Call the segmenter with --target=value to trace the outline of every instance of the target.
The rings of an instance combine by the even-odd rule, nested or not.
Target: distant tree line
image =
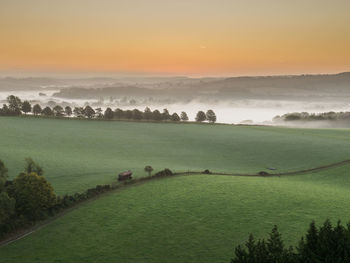
[[[318,113],[298,112],[283,114],[285,115],[274,117],[273,121],[275,122],[288,121],[350,121],[350,112],[336,112],[330,111],[332,112]]]
[[[337,225],[333,226],[329,220],[326,220],[322,226],[318,228],[314,222],[311,223],[305,235],[300,240],[296,247],[290,247],[286,248],[281,235],[278,231],[277,226],[273,228],[267,240],[263,239],[256,240],[251,233],[244,246],[239,245],[235,249],[235,257],[231,259],[231,263],[303,263],[307,262],[311,263],[322,262],[350,262],[350,224],[344,226],[338,221]]]
[[[158,110],[150,111],[152,110],[147,106],[143,112],[137,109],[129,110],[123,110],[119,108],[113,110],[109,107],[104,111],[100,108],[93,109],[92,107],[88,105],[84,107],[74,107],[73,109],[69,106],[64,107],[57,105],[52,108],[48,106],[42,108],[39,104],[31,105],[29,101],[21,101],[21,99],[11,94],[7,99],[8,103],[3,105],[0,109],[0,116],[19,116],[19,115],[31,113],[36,116],[57,117],[71,117],[93,119],[104,119],[111,120],[115,119],[124,120],[139,120],[162,121],[185,122],[189,120],[187,113],[183,111],[179,116],[177,113],[170,114],[166,108],[161,112]],[[197,123],[207,121],[211,123],[216,123],[216,116],[213,110],[208,110],[206,113],[202,111],[198,111],[195,119]]]

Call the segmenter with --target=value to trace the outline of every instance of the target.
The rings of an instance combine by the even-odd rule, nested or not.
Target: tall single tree
[[[91,106],[87,105],[84,109],[83,112],[86,117],[90,119],[94,117],[95,116],[95,112],[93,108]]]
[[[38,115],[41,114],[42,110],[41,106],[38,104],[36,104],[34,105],[32,110],[34,115]]]
[[[176,122],[180,121],[180,118],[177,113],[173,113],[171,116],[171,121],[176,121]]]
[[[78,118],[82,118],[83,116],[83,108],[81,107],[75,107],[73,111],[74,115]]]
[[[54,114],[51,108],[47,106],[48,107],[46,107],[42,110],[42,114],[45,116],[53,116]]]
[[[64,111],[62,107],[63,106],[57,105],[53,108],[54,115],[58,117],[60,117],[64,115]]]
[[[206,116],[204,112],[202,111],[198,111],[198,112],[195,119],[197,123],[198,122],[202,122],[206,120]]]
[[[144,171],[148,173],[148,174],[150,177],[153,170],[152,166],[148,166],[150,165],[146,166],[145,165]]]
[[[26,101],[23,101],[21,109],[26,115],[29,111],[30,113],[32,109],[31,103],[30,105],[29,101],[25,100]]]
[[[72,113],[72,108],[70,106],[66,106],[64,112],[65,110],[65,115],[69,117],[71,116],[73,112]]]
[[[16,96],[12,95],[11,95],[7,97],[8,105],[9,110],[12,115],[19,115],[21,114],[22,102],[20,98]]]
[[[206,113],[206,119],[211,123],[215,123],[216,121],[216,116],[213,110],[209,109]]]
[[[184,112],[181,112],[181,120],[184,121],[188,121],[189,119],[186,112],[182,111]]]

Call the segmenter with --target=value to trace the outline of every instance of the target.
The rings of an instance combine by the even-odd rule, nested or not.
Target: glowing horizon
[[[270,0],[264,1],[256,0],[222,1],[206,0],[150,0],[146,1],[128,0],[113,1],[109,0],[67,0],[55,1],[33,0],[3,0],[0,4],[0,71],[38,71],[53,72],[57,71],[72,72],[135,72],[176,75],[263,75],[317,73],[336,73],[350,70],[350,15],[350,1],[342,0],[329,1],[325,0],[300,0],[290,1]]]

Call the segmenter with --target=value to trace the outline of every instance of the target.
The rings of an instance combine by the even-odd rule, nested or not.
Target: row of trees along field
[[[29,101],[23,101],[16,96],[10,95],[7,99],[8,104],[4,104],[0,111],[0,116],[18,116],[18,115],[31,113],[37,116],[44,116],[49,117],[53,116],[58,117],[71,117],[93,119],[105,119],[109,120],[116,119],[139,120],[166,121],[172,121],[176,122],[189,120],[187,113],[183,111],[180,116],[176,113],[170,114],[168,110],[164,109],[162,113],[158,110],[151,111],[151,109],[147,106],[143,112],[137,109],[131,110],[123,110],[118,108],[113,111],[110,107],[104,111],[100,108],[93,109],[91,106],[79,107],[74,107],[74,110],[69,106],[63,107],[57,104],[54,108],[46,107],[42,108],[39,104],[31,105]],[[197,123],[207,121],[211,123],[216,123],[216,115],[213,110],[208,110],[206,113],[202,111],[198,111],[195,119]]]
[[[56,196],[53,188],[49,182],[43,177],[44,172],[42,168],[30,158],[27,158],[25,168],[14,180],[8,180],[8,170],[3,162],[0,159],[0,240],[8,234],[21,228],[25,228],[32,225],[37,221],[56,214],[60,211],[77,203],[81,202],[112,189],[111,185],[97,185],[96,187],[88,189],[82,193],[76,193],[72,195]]]
[[[103,185],[98,185],[94,188],[90,188],[81,193],[75,193],[70,195],[56,196],[53,188],[49,182],[44,177],[44,171],[41,166],[34,162],[31,158],[27,158],[25,168],[17,177],[12,180],[8,180],[8,170],[3,162],[0,159],[0,240],[4,238],[8,234],[19,229],[23,229],[34,224],[38,220],[42,220],[76,204],[94,197],[102,193],[118,188],[121,185],[115,183]],[[138,180],[171,176],[173,173],[168,169],[160,171],[152,175],[153,168],[148,165],[143,169],[148,173],[148,177],[139,178]],[[130,183],[132,180],[124,182],[124,184]]]
[[[286,121],[350,121],[350,112],[336,112],[330,111],[332,112],[316,113],[300,112],[288,113],[281,116],[276,116],[274,117],[273,121],[277,122]]]

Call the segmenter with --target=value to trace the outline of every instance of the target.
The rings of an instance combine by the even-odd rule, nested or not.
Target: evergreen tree
[[[276,227],[274,227],[266,243],[264,239],[255,242],[251,235],[246,243],[245,248],[239,246],[235,248],[235,258],[230,261],[233,263],[262,263],[266,262],[277,263],[295,263],[338,262],[350,262],[350,224],[348,224],[346,228],[338,221],[337,225],[333,227],[330,221],[326,220],[318,230],[314,222],[311,223],[305,236],[301,238],[299,243],[295,250],[291,247],[287,249],[284,246],[281,236]]]

